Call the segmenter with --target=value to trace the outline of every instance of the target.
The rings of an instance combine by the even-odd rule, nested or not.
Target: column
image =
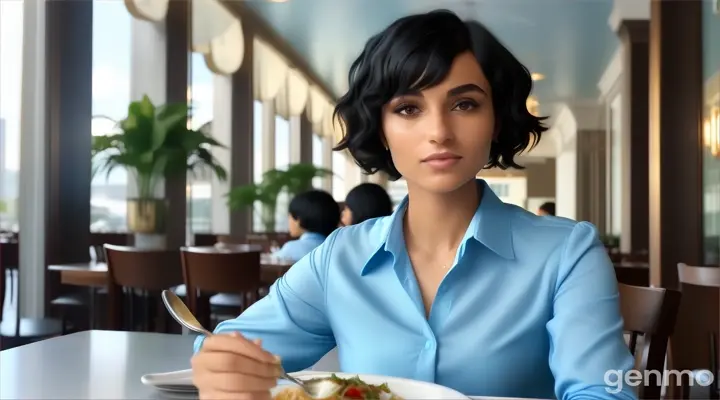
[[[384,187],[387,189],[388,183],[388,176],[386,173],[379,171],[381,172],[377,172],[374,174],[370,175],[366,175],[368,179],[367,178],[367,182],[374,183]]]
[[[622,105],[621,120],[622,144],[621,161],[624,173],[621,183],[622,191],[622,225],[621,248],[624,252],[648,250],[649,245],[648,198],[648,133],[649,129],[648,104],[648,71],[649,49],[648,38],[649,22],[645,20],[621,20],[618,32],[620,38],[623,53],[621,91]]]
[[[306,164],[313,164],[313,132],[312,125],[305,112],[301,116],[297,117],[299,122],[300,141],[299,162]]]
[[[599,129],[594,130],[585,130],[577,132],[576,188],[577,192],[576,211],[576,219],[593,223],[601,233],[606,231],[606,199],[605,195],[606,185],[606,131]]]
[[[254,111],[253,80],[254,50],[253,41],[254,33],[244,26],[244,46],[245,52],[242,65],[231,77],[231,130],[230,153],[229,186],[234,187],[253,183],[254,147]],[[243,240],[247,233],[252,230],[252,210],[234,210],[230,215],[230,234],[233,240]],[[274,117],[273,120],[273,136],[274,141]],[[274,148],[271,153],[274,161]],[[223,206],[226,211],[227,206]]]
[[[676,263],[681,262],[697,265],[702,263],[702,192],[702,148],[701,117],[703,94],[701,16],[701,0],[672,1],[663,0],[651,2],[650,43],[650,90],[649,183],[651,283],[656,286],[675,287],[677,283]]]
[[[345,180],[345,189],[346,193],[353,189],[356,186],[363,182],[363,175],[362,171],[355,161],[349,153],[350,152],[345,152],[344,154],[346,162],[345,173],[344,182]]]
[[[189,52],[189,3],[185,0],[170,2],[165,20],[161,22],[151,22],[133,18],[132,28],[131,98],[136,101],[146,95],[157,105],[168,103],[187,102]],[[186,218],[177,216],[185,216],[187,199],[186,190],[186,178],[184,174],[167,180],[159,186],[157,196],[166,199],[168,203],[166,230],[162,235],[136,235],[136,245],[174,248],[186,245]],[[137,192],[134,180],[128,174],[128,197],[133,197]]]
[[[46,32],[59,31],[58,20],[54,15],[57,11],[47,10],[48,6],[63,4],[40,1],[26,1],[23,7],[23,67],[21,95],[21,117],[20,126],[23,133],[20,138],[20,180],[27,183],[19,186],[18,213],[20,232],[28,232],[20,241],[19,250],[20,263],[19,268],[19,303],[18,308],[22,317],[41,318],[45,313],[45,268],[47,256],[41,249],[46,248],[46,243],[51,241],[51,233],[46,231],[46,225],[47,171],[46,165],[49,161],[45,155],[49,140],[45,122],[46,114],[46,74],[49,75],[56,65],[46,65],[46,48],[45,44]],[[50,14],[46,20],[46,12]]]
[[[701,0],[669,1],[651,1],[650,9],[649,66],[649,218],[650,281],[652,285],[671,288],[678,287],[677,263],[684,262],[693,265],[701,265],[703,261],[703,228],[702,211],[703,197],[702,144],[701,123],[703,100]],[[707,367],[709,350],[705,328],[718,328],[718,300],[708,301],[708,293],[685,287],[681,307],[672,341],[671,368],[676,369]]]
[[[335,144],[333,138],[329,136],[325,136],[322,140],[323,140],[323,165],[327,168],[332,169],[333,162],[333,148]],[[328,176],[323,178],[323,190],[327,191],[328,193],[332,193],[332,176]]]

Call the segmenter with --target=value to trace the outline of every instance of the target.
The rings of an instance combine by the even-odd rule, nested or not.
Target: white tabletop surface
[[[162,399],[162,395],[141,383],[140,379],[144,374],[175,371],[190,368],[190,360],[194,335],[172,335],[166,334],[105,331],[86,331],[39,342],[0,352],[0,399],[32,399],[36,400],[51,399]]]

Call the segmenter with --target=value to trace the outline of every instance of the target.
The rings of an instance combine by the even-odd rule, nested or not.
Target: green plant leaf
[[[184,103],[172,103],[156,107],[147,96],[143,96],[142,100],[133,102],[128,107],[128,116],[117,124],[122,132],[93,138],[91,153],[93,160],[92,176],[100,170],[106,170],[108,175],[116,166],[123,166],[137,177],[138,191],[139,197],[152,196],[155,192],[155,187],[162,177],[171,177],[186,172],[193,173],[198,170],[208,168],[221,180],[227,179],[227,173],[209,151],[213,147],[225,147],[203,131],[188,129],[187,122],[190,108]]]

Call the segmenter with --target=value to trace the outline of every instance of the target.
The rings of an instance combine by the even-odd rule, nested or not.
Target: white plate
[[[164,373],[156,373],[143,375],[141,378],[142,383],[148,386],[152,386],[161,391],[170,393],[185,394],[197,393],[197,390],[192,383],[192,371],[189,369],[185,370],[182,370]]]
[[[452,389],[432,383],[408,379],[376,375],[357,374],[349,373],[334,373],[340,378],[347,378],[358,377],[368,384],[379,385],[386,383],[392,392],[398,396],[406,400],[468,400],[468,397]],[[303,380],[330,376],[333,372],[304,371],[290,374]],[[291,384],[280,384],[271,391],[273,396],[279,391],[285,388],[294,386]]]
[[[466,400],[470,398],[458,392],[446,387],[431,383],[402,378],[374,375],[343,373],[334,373],[341,378],[351,378],[357,376],[366,383],[377,385],[386,383],[393,393],[406,400]],[[196,389],[192,384],[191,369],[165,373],[147,374],[141,377],[141,382],[146,385],[152,386],[163,392],[179,394],[197,393]],[[308,379],[326,377],[330,376],[332,372],[303,371],[290,374],[300,379]],[[283,389],[295,386],[285,381],[281,381],[271,392],[273,396]]]

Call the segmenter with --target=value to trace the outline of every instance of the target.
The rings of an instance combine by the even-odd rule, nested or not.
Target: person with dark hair
[[[553,202],[545,202],[540,206],[538,211],[538,215],[543,216],[554,216],[556,215],[555,208],[555,203]]]
[[[353,188],[347,195],[341,217],[342,224],[346,226],[358,224],[370,219],[391,215],[393,210],[393,204],[386,190],[380,185],[373,183],[363,183]]]
[[[282,248],[272,255],[277,257],[297,261],[321,244],[338,226],[340,219],[340,210],[338,204],[330,194],[321,190],[311,190],[294,196],[289,205],[289,230],[290,236],[298,239],[286,242]]]
[[[559,218],[542,218],[519,207],[503,203],[477,174],[482,168],[521,168],[514,157],[535,145],[545,130],[542,119],[528,112],[526,102],[533,86],[529,71],[479,22],[465,22],[449,11],[436,11],[402,18],[371,39],[351,67],[348,92],[338,100],[335,112],[343,126],[343,137],[336,149],[348,151],[366,172],[385,171],[392,179],[405,178],[409,194],[391,215],[336,230],[318,247],[297,263],[271,288],[270,293],[235,319],[220,323],[211,337],[196,339],[192,363],[195,383],[202,398],[266,398],[278,372],[272,360],[279,360],[286,372],[306,369],[337,346],[341,371],[402,377],[438,383],[470,396],[612,400],[637,400],[631,385],[610,386],[606,371],[630,371],[635,363],[624,341],[615,271],[593,225]]]

